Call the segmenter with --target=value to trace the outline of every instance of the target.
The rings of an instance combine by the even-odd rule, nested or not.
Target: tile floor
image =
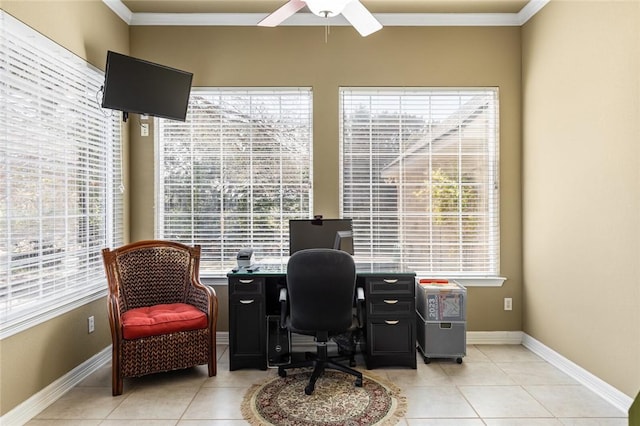
[[[452,360],[435,360],[427,366],[419,357],[417,370],[401,368],[377,369],[371,372],[389,379],[401,387],[408,400],[406,416],[399,422],[398,426],[543,426],[560,425],[583,426],[628,426],[627,414],[619,410],[522,346],[516,345],[470,345],[463,363],[459,365]],[[157,426],[247,425],[240,414],[240,403],[248,387],[264,378],[277,375],[276,369],[228,371],[227,346],[218,346],[218,376],[211,378],[207,377],[206,366],[181,371],[125,380],[124,394],[118,397],[111,397],[110,364],[101,368],[30,421],[27,426],[52,425],[88,426],[93,425],[144,425]]]

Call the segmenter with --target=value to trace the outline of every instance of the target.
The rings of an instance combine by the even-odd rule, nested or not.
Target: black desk
[[[415,273],[395,264],[358,263],[356,267],[357,271],[357,286],[362,287],[365,293],[365,325],[364,330],[366,367],[369,369],[386,366],[405,366],[416,369]],[[267,369],[267,353],[268,317],[279,316],[279,297],[280,289],[286,286],[286,265],[276,265],[258,265],[258,269],[249,272],[243,269],[227,274],[229,285],[229,316],[230,370],[245,368]]]

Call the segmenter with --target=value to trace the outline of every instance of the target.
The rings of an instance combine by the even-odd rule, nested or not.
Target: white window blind
[[[354,218],[355,253],[358,257],[381,261],[401,261],[422,276],[497,276],[499,272],[498,93],[496,88],[409,88],[403,89],[381,88],[340,88],[341,120],[340,132],[342,171],[341,182],[342,216]]]
[[[312,121],[312,91],[306,88],[203,89],[192,89],[186,121],[158,120],[159,167],[156,234],[159,238],[202,245],[202,271],[211,275],[223,275],[236,264],[238,249],[252,247],[261,261],[279,260],[288,255],[288,221],[292,218],[309,217],[312,207],[311,173]]]
[[[121,190],[121,148],[119,119],[99,107],[97,95],[104,78],[102,72],[4,12],[0,12],[0,317],[3,335],[7,335],[7,329],[60,308],[83,298],[107,290],[101,255],[101,248],[121,244],[123,240],[123,196]]]

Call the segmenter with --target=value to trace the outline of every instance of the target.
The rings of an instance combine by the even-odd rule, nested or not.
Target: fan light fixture
[[[305,2],[311,12],[315,15],[323,18],[327,18],[334,17],[342,13],[345,7],[351,0],[306,0]]]
[[[273,27],[277,26],[303,8],[307,6],[314,15],[324,18],[331,18],[341,14],[363,37],[367,36],[381,29],[382,25],[362,4],[359,0],[290,0],[275,11],[264,18],[258,24],[258,26],[269,27]],[[328,19],[326,20],[326,27],[328,33]]]

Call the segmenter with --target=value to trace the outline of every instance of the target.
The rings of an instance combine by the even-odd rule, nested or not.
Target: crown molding
[[[108,7],[126,23],[131,26],[132,19],[134,14],[123,4],[121,0],[102,0]]]
[[[524,24],[549,2],[549,0],[531,0],[519,13],[379,13],[374,15],[383,26],[520,26]],[[133,13],[119,0],[101,0],[129,26],[254,26],[269,14],[261,13]],[[297,13],[283,22],[280,26],[323,26],[327,25],[327,19],[321,18],[309,13]],[[330,26],[349,26],[349,22],[340,15],[328,20]]]
[[[436,14],[383,13],[374,15],[383,26],[520,26],[520,20],[517,14]],[[199,13],[185,14],[163,13],[134,13],[129,25],[138,26],[254,26],[269,14],[253,13],[230,14],[218,13]],[[319,17],[310,13],[296,13],[278,26],[324,26],[328,23],[332,26],[350,26],[351,24],[341,15],[328,19]]]
[[[547,4],[548,4],[550,0],[530,0],[517,14],[517,18],[519,22],[519,25],[523,25],[543,8]]]

